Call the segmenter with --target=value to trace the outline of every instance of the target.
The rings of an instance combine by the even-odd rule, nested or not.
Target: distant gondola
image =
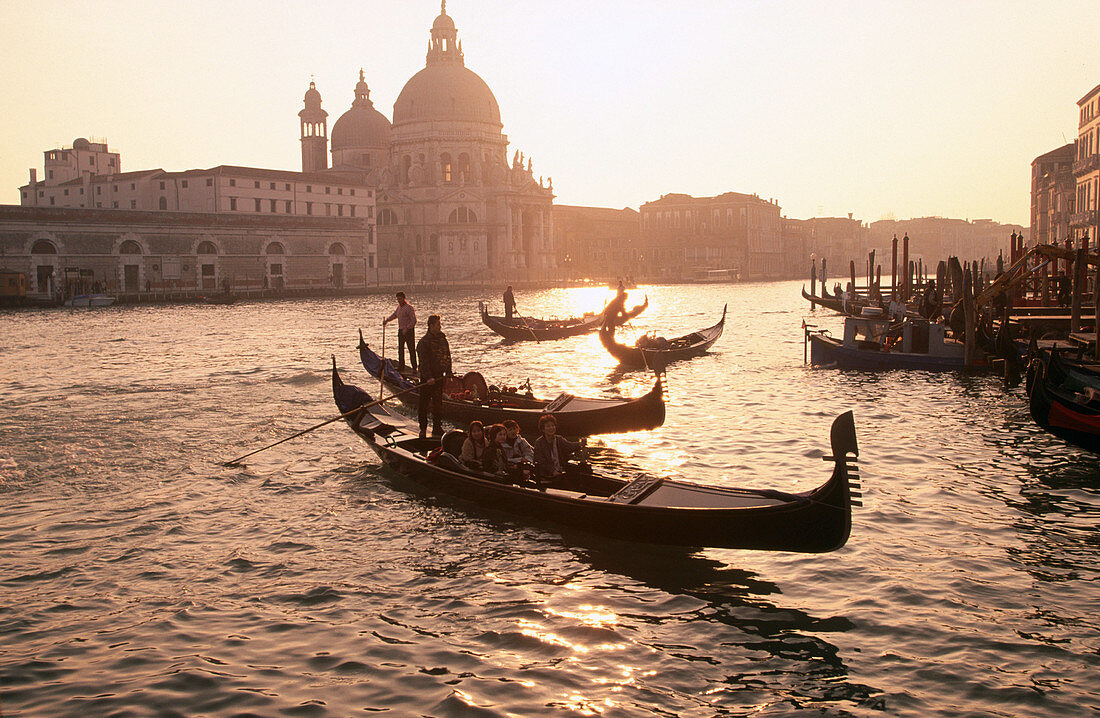
[[[1030,413],[1038,425],[1046,431],[1088,451],[1100,454],[1100,378],[1093,367],[1077,365],[1073,362],[1065,360],[1056,349],[1035,351],[1028,367],[1026,379]]]
[[[476,399],[453,399],[445,394],[443,401],[443,418],[463,426],[476,419],[488,425],[511,419],[516,421],[523,432],[534,434],[538,432],[538,419],[545,413],[552,413],[556,418],[560,433],[569,436],[579,436],[649,430],[659,427],[665,422],[665,407],[662,384],[659,378],[648,393],[633,399],[593,398],[576,397],[565,393],[551,400],[506,393],[491,394],[480,374],[472,373],[479,380],[480,394]],[[383,360],[365,343],[360,331],[359,351],[362,364],[377,380],[383,371]],[[394,393],[415,387],[414,383],[398,372],[390,361],[385,360],[384,381]],[[398,398],[408,406],[418,406],[419,392],[410,392]]]
[[[723,332],[728,305],[724,305],[721,320],[713,326],[652,346],[629,346],[616,342],[614,327],[608,326],[601,327],[599,334],[601,342],[608,352],[618,360],[621,366],[661,369],[671,362],[704,354],[719,339]],[[637,340],[644,344],[644,337]]]
[[[596,473],[589,467],[566,464],[566,474],[549,485],[513,483],[511,478],[466,469],[455,457],[465,433],[453,429],[441,438],[418,438],[415,425],[376,406],[350,415],[346,422],[389,467],[433,490],[473,501],[479,508],[490,506],[624,540],[669,545],[820,553],[838,549],[846,543],[851,530],[851,507],[860,503],[856,500],[858,448],[851,411],[836,418],[831,429],[832,456],[824,457],[833,463],[832,476],[816,489],[799,493],[702,485],[652,476],[624,479]],[[365,391],[342,382],[333,362],[332,377],[334,400],[342,413],[352,412],[372,399]]]
[[[543,341],[560,339],[590,333],[599,329],[604,322],[604,312],[594,313],[587,313],[582,316],[563,319],[542,319],[518,317],[508,318],[489,314],[485,302],[478,302],[482,322],[495,333],[511,341],[523,341],[530,340]],[[644,302],[627,311],[615,321],[615,324],[622,324],[641,314],[648,306],[648,295]]]

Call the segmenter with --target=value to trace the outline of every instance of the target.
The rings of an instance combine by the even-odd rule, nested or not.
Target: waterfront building
[[[67,277],[77,276],[111,294],[181,295],[224,290],[308,291],[367,286],[395,280],[377,268],[368,244],[369,230],[363,219],[239,213],[155,212],[106,209],[99,210],[10,206],[0,206],[0,253],[4,269],[26,275],[26,296],[41,301],[59,299]]]
[[[1100,247],[1100,84],[1078,101],[1079,117],[1079,132],[1076,143],[1076,157],[1072,167],[1076,182],[1076,193],[1074,211],[1071,217],[1070,224],[1075,240],[1081,242],[1088,236],[1091,248]]]
[[[901,239],[906,236],[910,237],[909,256],[911,260],[921,260],[929,276],[934,276],[938,262],[954,256],[964,262],[985,260],[987,268],[993,268],[999,256],[1007,262],[1010,257],[1009,238],[1012,233],[1023,234],[1022,225],[997,223],[989,219],[968,220],[939,217],[925,217],[905,220],[882,220],[870,223],[868,245],[877,251],[876,261],[886,272],[891,262],[892,240],[895,235],[899,240],[899,264],[902,256]]]
[[[642,205],[640,212],[642,222],[639,258],[639,274],[652,279],[677,280],[704,279],[717,270],[745,278],[775,278],[784,276],[788,264],[783,256],[781,209],[777,202],[763,199],[756,195],[728,192],[721,195],[699,198],[684,194],[671,193]]]
[[[362,70],[351,108],[338,118],[331,131],[333,170],[355,169],[366,173],[367,181],[377,189],[379,260],[382,267],[400,267],[413,281],[515,279],[552,279],[558,276],[552,217],[553,184],[534,176],[532,162],[516,151],[509,165],[508,146],[496,97],[483,79],[467,67],[455,24],[444,8],[432,24],[425,67],[407,81],[394,103],[392,124],[374,107]],[[312,136],[309,156],[303,131],[303,170],[316,163],[314,147],[322,145],[324,136],[317,128]],[[307,94],[305,105],[314,127],[321,129],[319,97]]]
[[[870,247],[868,228],[861,220],[854,218],[850,212],[847,217],[816,217],[805,220],[809,235],[803,256],[805,261],[809,261],[809,255],[814,255],[819,259],[826,259],[830,278],[850,277],[851,262],[855,262],[857,276],[864,276]],[[798,276],[805,276],[807,265],[803,265]]]
[[[566,279],[594,279],[616,283],[620,278],[637,277],[639,269],[638,265],[640,224],[638,211],[631,208],[620,209],[565,205],[554,205],[552,214],[553,244],[557,253],[557,264]]]
[[[1032,162],[1031,193],[1030,236],[1035,243],[1046,244],[1056,244],[1071,239],[1070,221],[1075,201],[1076,183],[1072,168],[1075,157],[1075,143],[1068,144],[1039,156]]]

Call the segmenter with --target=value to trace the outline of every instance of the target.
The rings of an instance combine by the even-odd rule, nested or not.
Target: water
[[[358,326],[377,349],[390,298],[14,312],[0,315],[0,712],[5,716],[166,715],[348,716],[353,715],[509,716],[928,715],[1036,716],[1089,714],[1100,710],[1100,636],[1097,603],[1100,460],[1043,433],[1030,421],[1021,389],[1007,391],[991,376],[850,373],[804,367],[801,322],[809,313],[795,283],[646,287],[652,306],[633,325],[670,336],[713,324],[728,301],[727,331],[710,355],[669,367],[668,423],[658,431],[601,438],[601,443],[649,470],[720,484],[802,490],[825,481],[829,423],[841,411],[855,410],[866,506],[854,513],[851,541],[840,552],[811,556],[731,550],[682,551],[615,542],[425,494],[379,467],[373,454],[340,422],[256,455],[242,469],[217,465],[335,415],[328,380],[329,355],[335,355],[347,381],[372,388],[354,352]],[[492,382],[531,381],[538,395],[641,395],[653,381],[642,372],[618,373],[595,336],[506,346],[479,325],[472,293],[411,297],[423,321],[430,310],[442,312],[458,370],[479,369]],[[569,289],[520,294],[519,310],[534,317],[591,308],[610,295],[606,290]],[[840,319],[819,313],[810,320],[839,329]]]

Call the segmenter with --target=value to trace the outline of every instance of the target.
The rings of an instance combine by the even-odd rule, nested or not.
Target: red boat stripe
[[[1100,435],[1100,415],[1088,415],[1076,412],[1064,406],[1057,402],[1053,402],[1048,413],[1048,422],[1053,426],[1080,431],[1092,432]]]

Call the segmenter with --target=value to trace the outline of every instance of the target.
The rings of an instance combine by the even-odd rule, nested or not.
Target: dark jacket
[[[539,436],[534,445],[534,462],[538,476],[553,476],[553,462],[551,454],[551,447],[544,434]],[[562,469],[564,470],[566,460],[579,450],[582,445],[578,442],[570,442],[559,435],[555,435],[559,459]]]
[[[416,351],[419,365],[419,372],[421,380],[436,379],[442,378],[451,373],[451,356],[448,341],[444,333],[434,334],[429,330],[418,342]]]

